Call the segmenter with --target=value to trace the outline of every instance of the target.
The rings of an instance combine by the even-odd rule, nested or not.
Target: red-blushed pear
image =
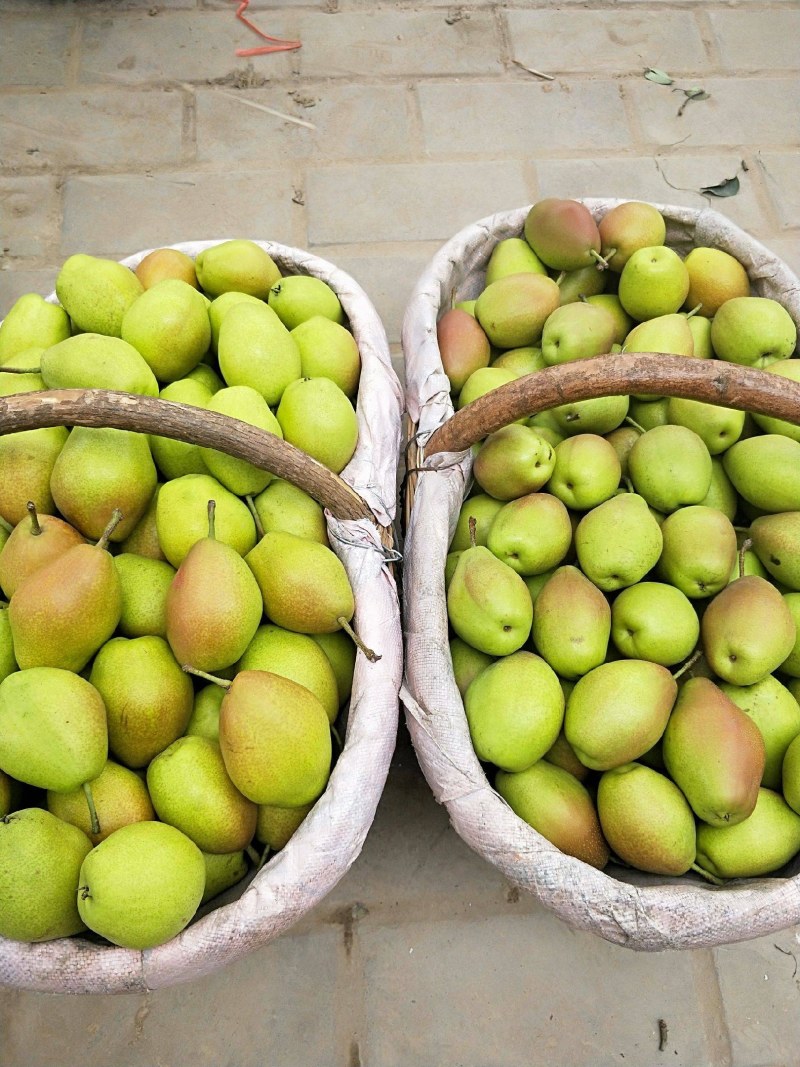
[[[760,516],[752,522],[749,533],[756,555],[771,576],[783,585],[793,591],[800,591],[800,511],[786,512]]]
[[[664,244],[666,233],[666,223],[660,212],[651,204],[633,201],[627,201],[612,208],[603,216],[598,225],[601,242],[601,252],[610,269],[616,273],[620,273],[633,253],[641,248],[654,247]]]
[[[562,728],[556,740],[543,758],[547,762],[568,772],[582,782],[588,778],[591,772],[578,759],[572,747],[567,740]],[[568,696],[565,690],[565,698]]]
[[[447,311],[437,323],[437,340],[444,370],[450,380],[451,392],[458,394],[471,374],[476,370],[487,367],[490,361],[491,347],[485,332],[475,318],[464,311],[454,308]]]
[[[597,225],[588,209],[578,201],[566,199],[548,198],[534,204],[529,211],[524,224],[524,236],[539,258],[550,268],[560,271],[570,271],[594,265],[604,269],[607,265],[600,255],[601,239]]]
[[[76,545],[84,543],[84,538],[78,531],[58,517],[50,515],[38,516],[34,502],[29,501],[27,506],[28,514],[14,529],[0,552],[0,586],[7,597],[11,597],[22,582],[38,569]]]
[[[198,285],[193,259],[185,253],[173,248],[160,248],[152,251],[143,258],[133,271],[146,290],[161,281],[169,278],[181,280],[197,289]]]
[[[263,670],[289,678],[304,686],[316,695],[325,708],[331,723],[337,718],[339,703],[336,679],[331,664],[324,652],[309,635],[295,633],[272,624],[267,624],[259,627],[238,664],[238,670]]]
[[[90,814],[83,791],[79,789],[68,793],[61,793],[51,790],[47,791],[47,808],[52,814],[82,830],[95,846],[117,829],[132,822],[153,820],[155,815],[145,782],[136,772],[109,759],[97,778],[93,779],[89,784],[101,829],[99,833],[93,833]]]

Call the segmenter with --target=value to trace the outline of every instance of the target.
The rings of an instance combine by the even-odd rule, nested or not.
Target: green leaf
[[[665,72],[658,69],[648,67],[645,69],[644,76],[646,79],[654,83],[667,86],[673,84],[673,79]]]
[[[740,189],[740,182],[738,176],[734,176],[715,185],[701,188],[700,191],[703,194],[722,198],[736,195]]]

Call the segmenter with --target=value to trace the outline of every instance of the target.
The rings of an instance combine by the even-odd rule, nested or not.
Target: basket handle
[[[457,412],[432,434],[425,448],[425,457],[442,452],[461,452],[511,422],[563,404],[607,396],[638,393],[680,397],[775,417],[800,425],[800,383],[756,369],[723,362],[657,353],[632,353],[623,355],[605,355],[539,370],[492,390]]]
[[[340,519],[375,519],[367,504],[343,479],[299,449],[273,434],[222,414],[163,399],[101,389],[66,389],[17,394],[0,399],[0,435],[58,425],[113,428],[163,436],[218,450],[269,471],[301,488]]]

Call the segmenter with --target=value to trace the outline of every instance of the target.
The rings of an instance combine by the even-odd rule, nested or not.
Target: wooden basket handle
[[[344,480],[297,448],[273,434],[225,415],[180,403],[122,392],[97,389],[65,389],[17,394],[0,399],[0,435],[57,425],[113,428],[163,436],[218,450],[269,471],[301,488],[340,519],[375,519],[367,504]]]
[[[507,424],[556,406],[599,397],[636,393],[680,397],[771,416],[800,425],[800,383],[760,370],[723,362],[657,353],[632,353],[623,355],[606,355],[568,363],[534,372],[491,391],[464,407],[432,434],[425,448],[425,457],[442,452],[461,452]]]

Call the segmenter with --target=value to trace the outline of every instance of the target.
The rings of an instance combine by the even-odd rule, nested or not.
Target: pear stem
[[[624,477],[623,480],[629,493],[636,494],[636,490],[633,483],[629,477]]]
[[[340,753],[343,749],[343,744],[339,733],[333,723],[330,727],[331,732],[337,744]]]
[[[259,539],[263,539],[265,532],[252,495],[246,495],[245,500],[254,520],[254,521]]]
[[[32,527],[31,534],[38,537],[43,532],[39,522],[35,504],[32,500],[26,503],[26,508],[30,515]]]
[[[470,547],[473,548],[477,547],[477,522],[474,516],[470,516],[468,521],[469,531]]]
[[[703,655],[703,649],[698,647],[692,655],[677,671],[672,674],[673,679],[676,680],[680,677],[696,663]]]
[[[337,621],[340,625],[356,644],[361,651],[370,662],[375,663],[383,657],[377,654],[366,646],[351,627],[347,619],[343,616],[338,616]]]
[[[271,852],[269,845],[265,845],[264,849],[259,859],[258,863],[256,867],[256,874],[260,871],[266,862]]]
[[[262,861],[262,856],[255,848],[252,844],[248,844],[245,850],[252,863],[258,868]]]
[[[208,535],[209,539],[214,540],[215,538],[215,512],[216,504],[215,500],[211,499],[207,503],[208,523]]]
[[[91,790],[91,788],[88,782],[84,782],[82,786],[87,802],[90,814],[92,833],[96,835],[100,834],[101,829]]]
[[[591,257],[595,260],[598,270],[607,270],[609,266],[607,259],[603,257],[600,253],[591,248],[590,253]]]
[[[13,530],[12,524],[8,522],[4,518],[0,517],[0,527],[6,530],[6,532],[10,534]]]
[[[97,549],[107,550],[111,535],[119,524],[123,517],[123,513],[119,508],[115,508],[108,524],[96,545]]]
[[[695,863],[692,863],[690,869],[701,875],[704,879],[717,886],[723,886],[727,883],[725,879],[721,879],[707,871]]]
[[[752,539],[748,538],[743,541],[743,542],[740,548],[738,556],[739,570],[739,578],[743,578],[745,575],[745,556],[747,551],[752,545]]]
[[[195,668],[188,664],[184,664],[181,669],[185,672],[202,678],[210,682],[218,685],[227,690],[231,687],[232,681],[216,676],[212,675],[200,669]]]
[[[702,303],[698,303],[696,306],[686,313],[686,319],[690,318],[700,311],[702,307]]]
[[[556,279],[555,278],[556,283],[559,287],[566,277],[567,272],[562,270]]]
[[[639,424],[629,416],[626,416],[624,421],[630,425],[640,433],[645,435],[646,430]]]
[[[605,252],[604,261],[608,266],[608,262],[613,258],[613,256],[617,253],[618,249],[615,247]]]

